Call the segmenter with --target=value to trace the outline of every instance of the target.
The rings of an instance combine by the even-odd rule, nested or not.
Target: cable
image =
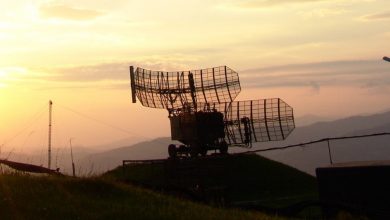
[[[302,146],[311,144],[323,142],[333,140],[351,139],[358,138],[371,137],[375,136],[390,135],[390,132],[385,132],[383,133],[378,133],[363,135],[347,136],[341,137],[325,138],[317,140],[304,143],[289,145],[281,147],[275,147],[263,149],[248,151],[237,153],[235,154],[240,154],[253,153],[269,151],[278,150],[282,150],[290,148]]]
[[[65,109],[78,115],[91,120],[95,122],[99,123],[117,130],[127,134],[130,135],[134,135],[147,139],[153,139],[152,137],[148,137],[143,135],[137,134],[136,132],[132,132],[117,126],[113,125],[101,120],[97,119],[94,118],[85,114],[70,108],[59,104],[55,104]],[[155,140],[158,142],[162,143],[161,141]]]
[[[1,143],[1,147],[5,146],[7,144],[12,141],[17,137],[21,135],[24,131],[31,127],[35,122],[43,116],[44,111],[46,107],[46,103],[45,105],[41,107],[38,112],[31,117],[35,119],[32,119],[29,124],[22,129],[13,136],[7,140],[4,141],[2,145]]]
[[[232,155],[238,155],[251,153],[255,153],[269,151],[279,150],[283,150],[296,147],[308,145],[332,140],[337,140],[350,139],[361,138],[379,136],[390,135],[390,132],[385,132],[381,133],[376,133],[364,135],[347,136],[341,137],[325,138],[317,140],[304,143],[289,145],[281,147],[276,147],[263,149],[247,151],[243,152],[229,154]],[[165,159],[154,159],[150,160],[122,160],[123,164],[123,168],[126,164],[137,164],[158,163],[162,163],[167,160]]]

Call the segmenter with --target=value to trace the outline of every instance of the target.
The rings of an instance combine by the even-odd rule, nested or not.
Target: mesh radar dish
[[[233,145],[240,145],[244,144],[251,147],[252,142],[263,142],[284,140],[291,133],[295,127],[292,107],[279,98],[274,98],[272,99],[253,100],[243,101],[238,101],[232,102],[230,107],[225,113],[225,131],[228,144]]]
[[[226,66],[198,70],[170,72],[146,70],[142,68],[130,66],[130,73],[132,97],[133,104],[138,99],[143,106],[168,110],[171,127],[171,138],[182,143],[179,147],[173,144],[168,146],[169,157],[206,155],[208,150],[217,150],[221,153],[227,153],[229,146],[252,147],[252,143],[284,140],[295,129],[293,110],[289,105],[279,98],[239,101],[235,101],[241,89],[238,73]]]
[[[181,108],[186,105],[195,105],[198,103],[213,103],[232,102],[241,91],[238,73],[225,66],[217,67],[199,70],[170,72],[156,71],[147,70],[142,68],[137,68],[131,76],[131,83],[133,98],[134,103],[136,96],[143,106],[155,108],[161,108],[171,110]]]

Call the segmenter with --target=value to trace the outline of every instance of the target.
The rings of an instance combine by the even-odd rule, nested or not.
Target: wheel
[[[207,154],[207,147],[206,146],[202,146],[199,153],[200,153],[201,156],[206,156]]]
[[[220,153],[223,154],[227,154],[228,150],[228,143],[227,145],[226,141],[222,141],[220,144],[219,149]]]
[[[184,145],[179,145],[179,147],[177,149],[177,155],[180,156],[184,156],[188,157],[188,147],[187,147]]]
[[[177,150],[175,145],[174,144],[170,144],[168,147],[168,153],[170,158],[176,158],[177,154]]]
[[[190,147],[189,152],[191,157],[197,157],[200,152],[199,145],[197,144],[190,144],[189,147]]]
[[[190,156],[193,157],[193,158],[198,156],[199,152],[197,148],[193,147],[191,147],[190,150]]]

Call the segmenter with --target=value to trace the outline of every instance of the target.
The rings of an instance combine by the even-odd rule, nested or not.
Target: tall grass
[[[17,173],[7,173],[0,176],[0,219],[279,219],[259,213],[237,210],[230,210],[215,208],[172,197],[137,187],[120,183],[107,178],[96,177],[90,178],[78,178],[51,176],[34,176]]]

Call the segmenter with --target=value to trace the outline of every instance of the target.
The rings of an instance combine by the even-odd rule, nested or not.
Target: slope
[[[271,160],[267,159],[255,154],[245,155],[216,156],[205,158],[177,161],[172,161],[168,160],[164,163],[154,164],[144,164],[128,166],[124,170],[120,167],[107,173],[106,175],[116,178],[122,181],[136,183],[165,191],[172,190],[183,192],[188,195],[198,197],[197,199],[209,200],[222,199],[227,203],[236,204],[250,202],[255,202],[259,205],[267,207],[278,208],[294,204],[301,201],[317,199],[317,184],[315,178],[296,169]]]
[[[137,187],[126,185],[110,180],[102,178],[85,178],[77,179],[66,177],[35,177],[23,175],[0,175],[0,219],[278,219],[258,213],[236,210],[230,210],[214,208],[175,198],[157,193]]]

